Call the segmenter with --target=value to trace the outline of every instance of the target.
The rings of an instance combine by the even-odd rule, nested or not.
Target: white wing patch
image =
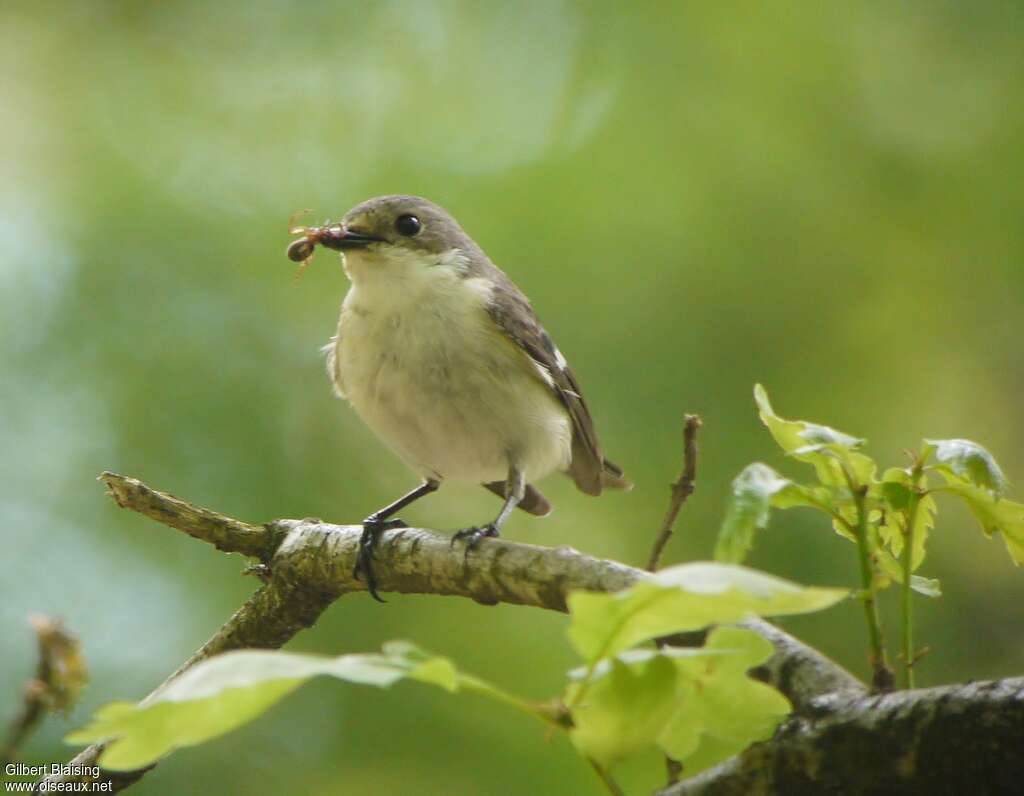
[[[548,368],[544,365],[530,357],[530,361],[532,362],[542,379],[551,389],[555,390],[557,389],[556,384]]]
[[[554,352],[556,364],[559,369],[564,371],[567,368],[568,364],[564,356],[560,350],[556,346]]]

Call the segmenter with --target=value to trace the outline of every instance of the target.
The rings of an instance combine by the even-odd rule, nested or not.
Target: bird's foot
[[[373,554],[383,532],[390,529],[407,527],[406,523],[397,518],[386,520],[371,515],[362,522],[363,529],[359,542],[359,547],[356,562],[353,569],[353,577],[359,580],[365,579],[368,591],[373,598],[379,602],[385,602],[377,592],[377,582],[373,569],[372,562]]]
[[[457,541],[466,541],[466,551],[467,553],[477,547],[482,539],[487,538],[495,538],[499,536],[499,531],[493,522],[483,526],[476,526],[460,530],[452,537],[451,544],[452,548]]]

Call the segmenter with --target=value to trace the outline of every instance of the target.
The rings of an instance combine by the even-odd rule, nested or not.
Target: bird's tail
[[[552,507],[548,500],[531,484],[526,484],[524,495],[517,507],[535,516],[546,516],[551,513]],[[505,499],[506,481],[497,481],[482,485],[500,498]]]
[[[620,489],[626,491],[630,491],[634,485],[624,474],[622,468],[610,461],[604,458],[601,476],[601,486],[604,488]]]

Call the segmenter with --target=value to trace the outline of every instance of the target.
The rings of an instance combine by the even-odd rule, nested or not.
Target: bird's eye
[[[397,218],[395,222],[395,228],[398,233],[407,237],[411,237],[420,232],[422,225],[420,221],[416,216],[409,214],[405,214]]]

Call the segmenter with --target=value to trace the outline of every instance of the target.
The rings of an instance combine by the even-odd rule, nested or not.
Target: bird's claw
[[[373,598],[379,602],[385,602],[379,595],[377,591],[377,581],[373,570],[372,561],[374,552],[383,531],[391,529],[409,527],[400,519],[396,518],[387,520],[379,519],[372,516],[362,522],[363,529],[359,542],[359,548],[352,574],[355,579],[361,580],[365,577],[368,591]]]
[[[492,522],[482,526],[476,526],[460,530],[452,536],[451,547],[453,547],[457,541],[466,541],[466,551],[467,553],[477,547],[482,539],[487,538],[494,538],[499,536],[499,530]]]

